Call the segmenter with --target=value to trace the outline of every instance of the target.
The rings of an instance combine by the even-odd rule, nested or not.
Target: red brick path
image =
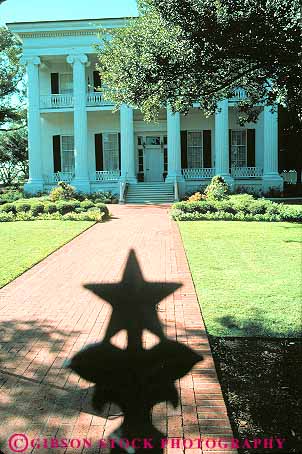
[[[85,345],[102,340],[111,312],[111,306],[82,287],[85,283],[96,282],[115,282],[120,281],[130,248],[134,248],[146,280],[183,282],[183,287],[162,301],[159,307],[159,314],[168,337],[186,344],[204,356],[204,361],[196,365],[192,372],[177,383],[181,399],[179,407],[175,410],[164,402],[154,407],[153,417],[154,425],[169,437],[202,438],[232,438],[232,433],[192,280],[177,226],[167,215],[167,207],[112,206],[113,219],[107,223],[96,225],[37,265],[0,291],[0,339],[1,343],[0,358],[0,448],[7,452],[7,439],[13,433],[26,433],[29,437],[88,438],[95,440],[106,437],[120,425],[122,418],[114,416],[116,410],[111,406],[100,416],[95,414],[90,405],[92,390],[91,385],[63,367],[64,360],[70,357]],[[212,452],[230,454],[238,451],[217,446],[215,450],[204,446],[203,449],[166,449],[166,453],[182,453],[199,454]],[[90,453],[101,452],[96,447],[81,449],[68,448],[67,453]],[[35,449],[34,453],[63,453],[65,449]],[[145,334],[145,343],[148,348],[153,344],[152,335]],[[116,340],[119,346],[125,341],[121,333]]]

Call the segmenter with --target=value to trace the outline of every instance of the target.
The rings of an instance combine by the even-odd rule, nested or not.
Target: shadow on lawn
[[[210,341],[216,366],[235,436],[244,439],[279,437],[287,440],[284,450],[266,450],[262,449],[241,450],[240,453],[253,453],[284,452],[291,453],[300,452],[299,448],[302,442],[301,421],[300,411],[302,404],[302,387],[300,378],[302,371],[302,340],[298,338],[291,338],[292,333],[288,332],[288,337],[284,338],[276,337],[274,332],[265,330],[267,337],[251,337],[250,333],[265,332],[261,321],[251,321],[247,320],[242,323],[241,337],[220,337],[210,336]],[[236,323],[232,317],[225,317],[220,319],[222,325],[233,328]]]

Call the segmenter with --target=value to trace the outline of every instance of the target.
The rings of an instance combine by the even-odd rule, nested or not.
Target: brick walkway
[[[91,385],[63,367],[63,362],[87,344],[99,341],[104,335],[111,312],[111,306],[82,287],[89,282],[115,282],[120,281],[130,248],[134,248],[146,280],[183,282],[183,287],[162,301],[159,307],[159,314],[167,336],[186,344],[204,356],[204,360],[196,365],[191,373],[177,383],[181,402],[176,410],[165,403],[154,406],[153,418],[154,425],[169,437],[202,438],[232,438],[232,433],[191,277],[177,226],[167,215],[167,207],[111,206],[114,217],[110,222],[96,225],[37,265],[0,291],[0,338],[1,342],[0,403],[0,423],[1,449],[8,453],[7,440],[12,433],[26,433],[29,437],[88,438],[95,440],[108,436],[123,420],[115,415],[116,411],[111,405],[101,417],[95,413],[90,404],[92,390]],[[204,447],[202,449],[165,449],[169,453],[184,453],[199,454],[212,452],[230,454],[238,451],[229,449]],[[52,450],[34,448],[34,453],[65,452],[64,448]],[[67,453],[80,453],[81,449],[68,448]],[[98,452],[97,449],[84,448],[83,453]],[[152,335],[146,336],[146,344],[152,345]],[[120,345],[125,341],[119,334],[116,341]]]

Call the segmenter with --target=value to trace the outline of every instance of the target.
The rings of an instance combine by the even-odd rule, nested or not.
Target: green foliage
[[[63,215],[67,213],[72,212],[78,207],[80,206],[80,203],[77,201],[61,201],[57,203],[57,211],[61,214]]]
[[[104,84],[108,89],[105,97],[114,101],[119,106],[124,103],[136,106],[142,111],[146,120],[154,120],[169,101],[173,111],[188,112],[194,102],[198,101],[207,115],[213,114],[217,108],[217,101],[232,96],[236,87],[242,87],[246,92],[247,98],[239,102],[240,122],[255,121],[259,113],[258,103],[263,102],[271,106],[275,103],[287,104],[290,110],[301,114],[300,110],[302,93],[301,48],[302,44],[300,0],[273,0],[269,2],[240,0],[235,3],[231,0],[216,1],[210,0],[141,0],[139,18],[130,21],[127,26],[110,31],[111,39],[106,28],[102,33],[102,44],[99,51],[99,70]]]
[[[31,211],[29,212],[18,212],[14,220],[17,221],[31,221],[35,220],[35,216],[33,215]]]
[[[4,204],[6,202],[13,202],[22,198],[23,198],[23,192],[19,190],[11,189],[7,190],[3,191],[5,192],[0,193],[0,204],[3,200]]]
[[[59,182],[57,186],[51,190],[51,191],[49,195],[49,199],[53,202],[60,200],[67,200],[74,199],[76,195],[76,191],[74,187],[65,182]]]
[[[99,209],[102,214],[103,212],[104,218],[108,218],[109,216],[109,211],[107,206],[103,203],[96,203],[95,206]]]
[[[35,217],[44,212],[45,208],[44,204],[40,202],[36,202],[36,203],[31,204],[31,212],[33,217]]]
[[[11,212],[0,212],[0,222],[11,222],[15,220],[15,217],[13,213]]]
[[[65,214],[62,218],[62,220],[73,221],[87,221],[102,222],[103,217],[103,213],[102,213],[98,210],[94,210],[93,212],[92,210],[87,212],[81,213],[69,213]]]
[[[0,130],[6,131],[6,125],[10,124],[10,122],[19,122],[24,120],[24,116],[25,106],[20,103],[17,106],[13,97],[19,97],[19,100],[22,101],[23,91],[22,81],[24,73],[24,68],[19,61],[22,51],[22,47],[18,39],[4,26],[0,28],[0,126],[5,125]]]
[[[27,212],[31,210],[31,204],[27,202],[23,202],[21,203],[15,204],[16,210],[18,212]]]
[[[264,199],[254,199],[252,195],[234,195],[222,200],[209,199],[198,202],[179,202],[173,205],[171,213],[173,219],[181,221],[190,220],[223,220],[246,221],[281,222],[302,222],[302,206],[300,209],[287,205],[278,204]]]
[[[85,201],[80,202],[80,207],[84,209],[85,210],[87,210],[94,207],[94,202],[91,201],[86,199],[87,200],[83,200]]]
[[[27,128],[13,130],[0,134],[0,178],[5,185],[10,185],[20,180],[28,177],[28,149]]]
[[[0,206],[0,212],[4,212],[9,213],[9,212],[16,213],[16,208],[15,204],[11,203],[6,203]]]
[[[57,210],[57,205],[54,203],[45,203],[44,208],[45,213],[47,213],[51,214],[56,212]]]
[[[227,184],[221,176],[214,176],[211,181],[211,182],[206,188],[204,193],[206,198],[209,199],[221,200],[227,197],[227,196],[229,192],[229,188]]]

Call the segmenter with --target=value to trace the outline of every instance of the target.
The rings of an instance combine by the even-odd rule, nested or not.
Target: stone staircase
[[[125,202],[131,204],[155,204],[174,203],[174,185],[167,183],[159,182],[157,183],[145,183],[129,184],[127,188],[127,194],[126,192]]]

